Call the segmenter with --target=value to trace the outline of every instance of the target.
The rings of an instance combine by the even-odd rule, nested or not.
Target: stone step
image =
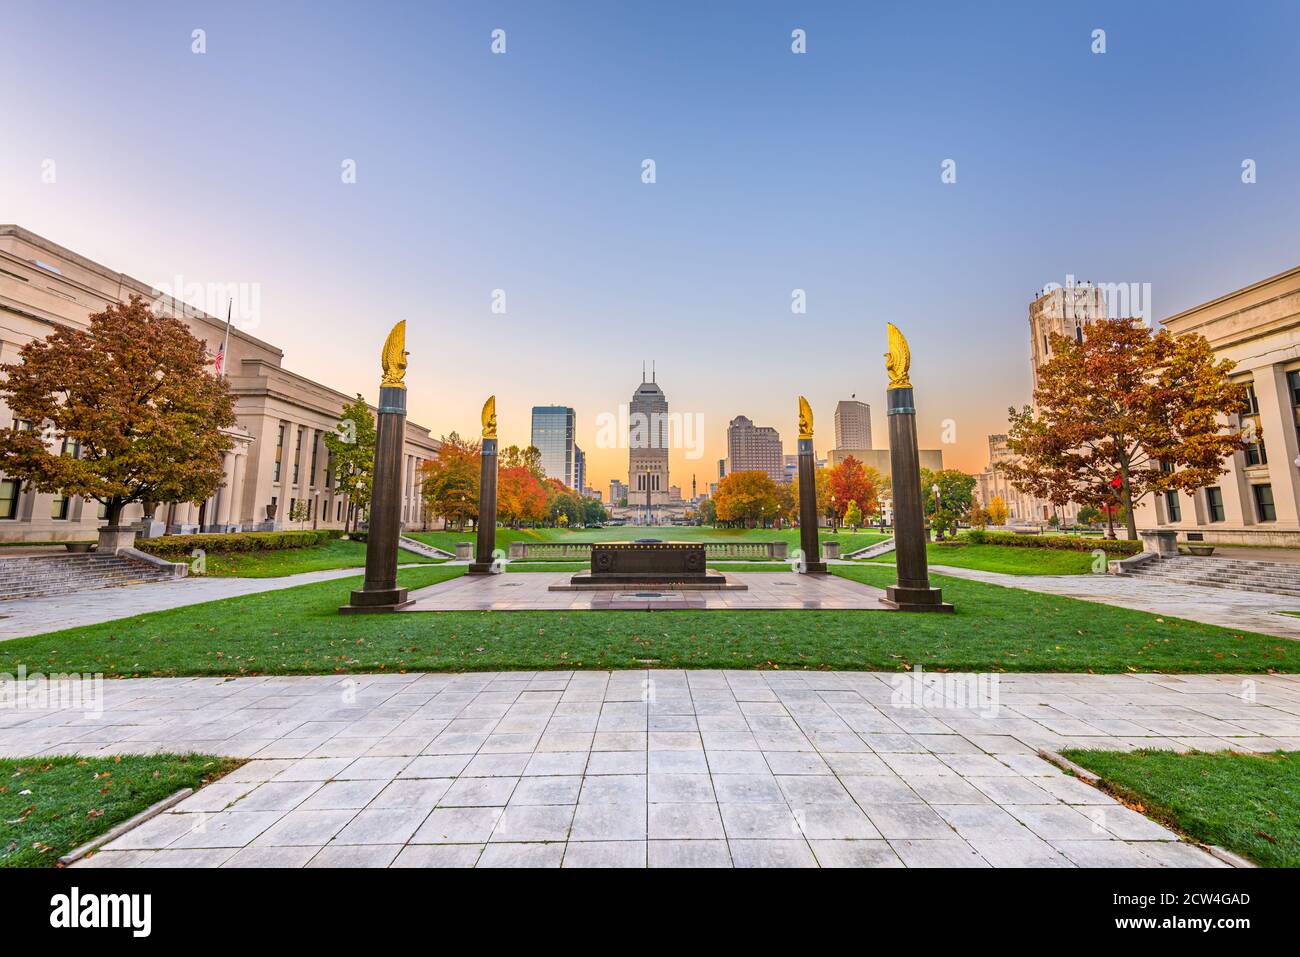
[[[22,598],[63,595],[89,590],[173,580],[173,576],[168,571],[123,556],[84,553],[0,560],[0,601]]]

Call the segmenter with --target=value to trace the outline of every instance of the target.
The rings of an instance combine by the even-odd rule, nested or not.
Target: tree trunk
[[[1128,466],[1127,461],[1121,461],[1121,491],[1122,503],[1126,513],[1126,524],[1129,540],[1134,541],[1138,540],[1133,506],[1132,493],[1129,481]]]

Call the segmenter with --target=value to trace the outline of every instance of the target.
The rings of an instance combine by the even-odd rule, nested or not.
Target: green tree
[[[344,528],[355,530],[361,511],[368,507],[373,481],[373,469],[377,434],[374,416],[364,398],[359,393],[353,401],[345,406],[334,432],[325,434],[322,439],[332,459],[333,478],[336,490],[346,495],[348,500],[348,511]]]
[[[862,523],[863,519],[863,514],[856,501],[850,501],[848,506],[845,511],[843,519],[845,525],[856,531]]]
[[[289,521],[298,523],[300,530],[305,522],[310,516],[310,507],[309,503],[305,498],[294,501],[287,517]]]
[[[0,393],[15,417],[15,426],[0,430],[0,471],[39,490],[94,499],[105,506],[108,526],[119,524],[123,507],[134,502],[201,502],[217,491],[224,481],[224,457],[234,442],[223,430],[234,425],[233,399],[224,379],[209,370],[204,344],[178,319],[154,314],[138,295],[126,303],[117,303],[90,317],[88,328],[59,327],[44,340],[33,340],[20,347],[17,362],[0,366]],[[61,454],[69,445],[76,454]]]
[[[922,468],[921,473],[922,498],[925,503],[925,512],[935,530],[937,540],[942,540],[946,533],[955,533],[959,522],[968,520],[973,506],[973,494],[977,481],[976,477],[953,469],[946,469],[936,472]],[[935,496],[934,486],[938,486],[938,497]]]
[[[1078,510],[1077,519],[1081,524],[1092,525],[1099,523],[1104,517],[1102,511],[1094,505],[1086,505]]]

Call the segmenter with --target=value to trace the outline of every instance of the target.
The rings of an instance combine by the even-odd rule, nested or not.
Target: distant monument
[[[799,408],[798,469],[799,489],[800,545],[804,561],[795,569],[802,573],[823,574],[827,572],[827,565],[821,558],[818,541],[818,513],[816,501],[816,466],[813,445],[813,416],[810,404],[801,395],[798,399]]]
[[[952,612],[953,606],[942,601],[941,590],[930,586],[926,553],[927,537],[924,522],[913,387],[909,380],[910,350],[902,333],[889,322],[886,365],[890,378],[887,394],[887,415],[889,426],[897,584],[888,587],[882,603],[897,610]]]
[[[497,420],[495,408],[495,396],[490,396],[484,405],[481,413],[482,430],[480,488],[476,526],[476,548],[475,561],[468,566],[467,573],[472,575],[497,573],[502,570],[494,560],[497,505]]]
[[[406,589],[397,587],[397,556],[401,527],[401,487],[407,401],[404,379],[407,364],[404,344],[405,320],[393,326],[384,344],[381,356],[383,375],[380,386],[378,423],[367,536],[365,576],[362,589],[352,591],[350,603],[339,609],[344,613],[390,612],[412,604]]]

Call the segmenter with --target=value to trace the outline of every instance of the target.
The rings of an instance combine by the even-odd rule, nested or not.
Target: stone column
[[[882,603],[892,608],[908,611],[953,611],[953,605],[942,602],[941,589],[930,587],[926,551],[927,535],[924,520],[913,387],[890,387],[887,393],[887,414],[889,430],[897,584],[887,588]]]
[[[379,411],[367,540],[365,577],[363,589],[352,591],[350,604],[341,607],[340,612],[349,613],[394,611],[413,603],[405,589],[397,587],[398,541],[400,537],[403,453],[406,413],[406,389],[401,386],[380,388]]]
[[[232,472],[231,501],[231,512],[230,517],[233,524],[246,525],[243,513],[243,488],[246,462],[248,452],[244,452],[235,454]]]
[[[468,574],[492,574],[503,570],[494,563],[496,517],[497,513],[497,438],[483,438],[481,452],[481,471],[478,516],[476,524],[476,549],[475,560],[469,565]]]
[[[802,569],[803,573],[827,573],[827,567],[820,555],[818,540],[818,513],[816,499],[816,466],[812,438],[798,438],[798,474],[799,478],[800,546],[804,557]]]
[[[225,485],[218,491],[216,523],[224,527],[230,523],[234,477],[234,463],[236,459],[235,452],[231,451],[224,454],[223,469],[226,479]]]

